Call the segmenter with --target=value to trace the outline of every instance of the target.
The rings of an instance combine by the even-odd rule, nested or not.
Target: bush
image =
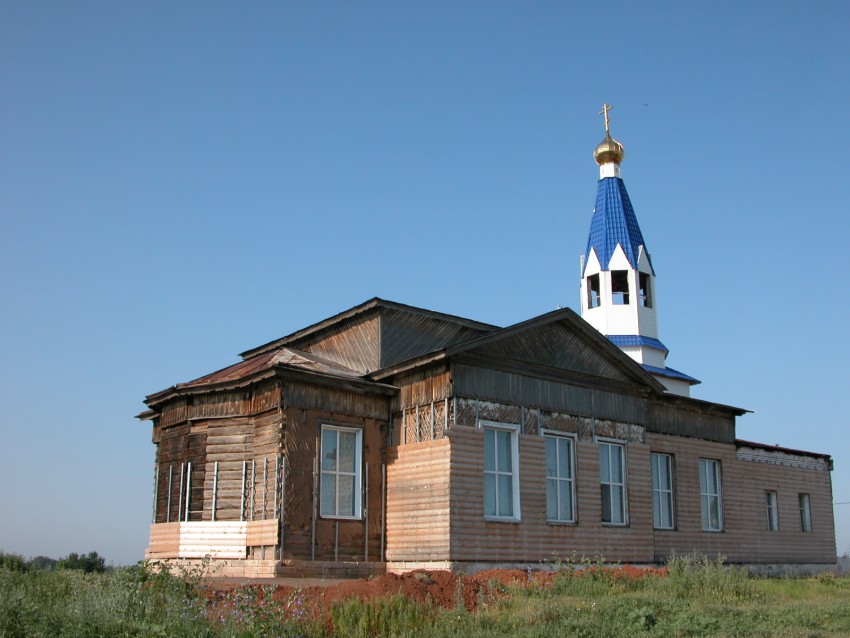
[[[695,553],[687,556],[674,556],[668,560],[669,580],[667,585],[677,598],[686,599],[698,597],[720,603],[756,601],[761,595],[754,585],[745,569],[726,564],[724,557],[718,556],[715,560],[701,554]]]

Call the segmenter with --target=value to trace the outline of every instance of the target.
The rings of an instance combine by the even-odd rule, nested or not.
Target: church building
[[[425,568],[471,571],[496,566],[540,566],[560,558],[591,555],[611,562],[650,564],[695,551],[740,563],[808,569],[836,564],[830,455],[738,440],[735,423],[747,410],[689,397],[696,379],[666,366],[667,349],[658,335],[656,273],[621,175],[624,147],[610,136],[608,106],[604,106],[606,136],[593,153],[600,170],[596,203],[581,271],[581,316],[564,308],[505,327],[375,298],[243,354],[237,364],[149,395],[139,419],[151,421],[156,452],[148,559],[211,560],[215,574],[235,576],[354,575]]]

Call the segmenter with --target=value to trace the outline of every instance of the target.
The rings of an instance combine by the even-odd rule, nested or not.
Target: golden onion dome
[[[605,138],[596,148],[594,152],[594,158],[598,165],[602,166],[604,164],[612,162],[617,164],[621,163],[624,157],[624,149],[621,143],[611,137],[609,133]]]

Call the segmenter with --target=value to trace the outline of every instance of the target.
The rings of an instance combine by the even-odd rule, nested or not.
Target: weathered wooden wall
[[[204,504],[204,489],[206,454],[206,432],[203,426],[184,424],[161,430],[157,450],[158,473],[155,522],[160,522],[185,520],[186,483],[180,470],[188,471],[188,463],[192,463],[191,482],[189,493],[189,520],[201,520]],[[169,472],[171,476],[171,500],[169,509]]]
[[[735,416],[731,413],[678,401],[671,403],[665,400],[628,392],[625,388],[618,389],[615,383],[606,388],[603,381],[596,387],[535,376],[533,371],[509,371],[465,364],[453,364],[452,368],[453,394],[473,401],[496,402],[517,406],[528,410],[535,409],[572,414],[578,416],[641,425],[652,431],[733,443],[735,436]]]
[[[283,449],[288,465],[285,498],[285,525],[284,557],[309,561],[313,555],[313,522],[315,517],[315,560],[332,560],[363,561],[366,556],[366,520],[343,520],[325,519],[318,515],[318,508],[313,499],[314,492],[317,498],[320,492],[319,476],[315,473],[321,425],[330,424],[361,428],[363,432],[363,462],[368,465],[368,495],[363,493],[363,502],[368,505],[368,553],[370,562],[379,560],[382,528],[381,492],[382,484],[382,467],[386,447],[388,398],[323,388],[317,393],[310,386],[288,386],[284,392],[287,405],[283,415]],[[364,469],[362,488],[366,488],[366,473]]]

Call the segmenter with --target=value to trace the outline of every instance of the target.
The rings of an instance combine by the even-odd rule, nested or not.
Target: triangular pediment
[[[549,376],[561,374],[567,379],[581,378],[602,382],[608,380],[620,383],[649,386],[659,391],[660,385],[636,363],[572,311],[564,309],[515,325],[492,334],[452,348],[447,351],[448,356],[474,358],[486,366],[489,360],[494,366],[509,365],[516,367],[525,367],[532,373],[536,370]]]

